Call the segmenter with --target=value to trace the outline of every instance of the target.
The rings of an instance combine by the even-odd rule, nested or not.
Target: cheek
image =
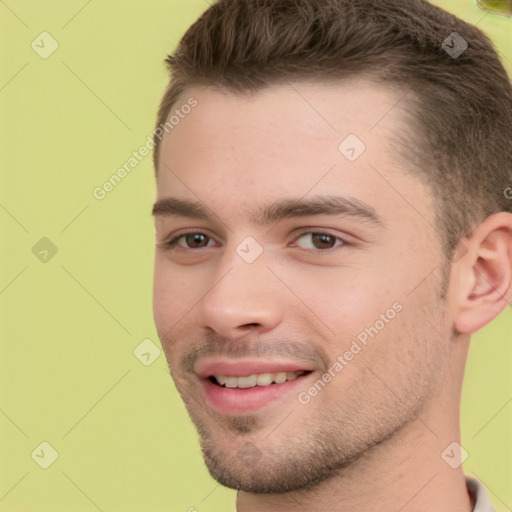
[[[381,271],[373,273],[367,269],[350,267],[352,268],[336,268],[331,271],[321,270],[293,277],[289,275],[288,280],[294,283],[294,292],[321,322],[330,337],[339,340],[347,340],[367,328],[372,326],[390,309],[388,316],[395,317],[393,306],[396,302],[401,302],[401,291],[393,288],[390,283],[394,281],[382,276],[387,274]]]
[[[397,343],[403,323],[401,317],[405,314],[403,292],[392,284],[401,282],[395,279],[390,279],[386,272],[378,271],[372,272],[370,265],[364,268],[354,265],[349,268],[337,268],[330,271],[323,270],[306,274],[299,280],[295,279],[297,297],[301,297],[311,313],[305,312],[309,319],[314,321],[319,330],[323,346],[332,365],[337,361],[343,366],[332,369],[337,376],[333,390],[340,386],[344,388],[363,378],[368,367],[385,368],[390,360],[396,357]]]
[[[193,278],[184,272],[177,270],[170,265],[168,261],[157,257],[155,261],[153,285],[153,313],[156,326],[160,336],[169,337],[164,335],[171,329],[174,331],[184,319],[193,306],[193,292],[195,287]]]
[[[188,297],[193,286],[180,272],[172,271],[167,261],[155,262],[153,292],[153,316],[156,329],[166,358],[174,378],[176,374],[175,366],[187,340],[185,335],[193,304],[192,300]]]

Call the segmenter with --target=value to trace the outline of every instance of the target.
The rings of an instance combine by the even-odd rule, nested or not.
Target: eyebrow
[[[323,215],[345,215],[358,217],[380,226],[385,226],[384,221],[371,206],[353,197],[328,195],[309,198],[300,198],[282,199],[257,209],[250,217],[253,223],[264,226],[286,219],[308,216]],[[216,215],[201,202],[168,197],[157,201],[153,206],[152,215],[156,217],[187,217],[200,220],[209,220]]]

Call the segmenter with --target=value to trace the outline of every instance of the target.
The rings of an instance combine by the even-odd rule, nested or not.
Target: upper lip
[[[198,360],[195,366],[195,372],[199,378],[206,379],[214,375],[237,376],[246,376],[254,374],[288,372],[311,371],[314,369],[309,367],[304,363],[265,360],[259,359],[234,359],[215,357],[209,357]]]

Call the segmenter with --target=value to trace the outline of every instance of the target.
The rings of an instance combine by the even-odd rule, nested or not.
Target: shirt
[[[466,476],[466,480],[468,491],[475,499],[475,506],[472,512],[497,512],[493,507],[488,493],[484,486],[477,480],[473,478]]]

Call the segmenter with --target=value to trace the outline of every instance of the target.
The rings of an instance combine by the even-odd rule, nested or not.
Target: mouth
[[[246,389],[256,387],[266,387],[275,384],[282,384],[286,382],[294,380],[303,375],[311,372],[307,371],[299,371],[297,372],[283,372],[271,373],[253,374],[246,376],[237,376],[215,375],[209,377],[210,381],[223,387],[230,388]]]
[[[207,405],[223,414],[241,414],[258,411],[274,402],[295,399],[301,388],[305,388],[309,376],[315,372],[311,369],[301,368],[296,364],[249,362],[231,361],[213,362],[201,361],[196,371],[201,383]]]

